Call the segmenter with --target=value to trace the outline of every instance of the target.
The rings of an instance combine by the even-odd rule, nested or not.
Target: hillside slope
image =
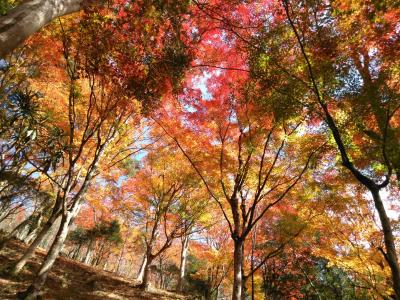
[[[43,296],[45,300],[55,299],[66,300],[80,300],[137,299],[151,300],[156,299],[162,299],[166,300],[177,299],[189,299],[180,295],[165,291],[157,290],[150,292],[145,292],[141,291],[135,287],[135,282],[115,275],[109,272],[102,271],[64,257],[59,257],[48,278]],[[16,292],[25,290],[32,280],[35,272],[38,268],[41,260],[45,256],[45,251],[37,250],[35,257],[29,262],[25,268],[17,278],[10,277],[5,270],[21,255],[26,247],[26,245],[18,241],[13,240],[9,242],[5,248],[0,251],[0,299],[15,299]]]

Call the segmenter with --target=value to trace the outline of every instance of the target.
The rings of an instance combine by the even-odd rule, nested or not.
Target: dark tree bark
[[[242,300],[243,280],[242,272],[243,268],[243,258],[244,260],[243,252],[243,247],[244,241],[240,239],[235,239],[234,242],[234,271],[233,292],[232,299],[235,300]]]
[[[395,240],[393,234],[390,220],[387,214],[382,201],[378,190],[371,190],[375,206],[378,212],[382,227],[384,238],[384,242],[386,250],[386,253],[384,253],[385,258],[388,263],[391,270],[393,282],[393,288],[395,292],[397,299],[400,299],[400,270],[398,262],[395,244]]]
[[[6,15],[0,17],[0,58],[3,58],[12,51],[29,37],[54,19],[62,16],[76,12],[82,9],[84,0],[26,0],[12,10]]]

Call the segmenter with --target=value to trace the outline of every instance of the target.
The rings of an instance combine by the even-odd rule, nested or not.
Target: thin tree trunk
[[[17,238],[20,231],[24,229],[29,223],[32,217],[33,216],[29,216],[29,217],[19,224],[6,236],[0,241],[0,249],[2,249],[8,241],[14,237],[16,237]]]
[[[85,264],[89,264],[90,263],[91,255],[91,250],[93,242],[93,239],[90,239],[87,249],[85,256],[84,262]]]
[[[35,221],[33,226],[34,226],[33,230],[31,227],[31,230],[25,238],[25,242],[28,244],[32,242],[36,236],[39,229],[40,229],[43,218],[43,215],[41,214],[33,221]]]
[[[189,237],[190,236],[186,235],[182,238],[181,248],[180,263],[180,275],[178,279],[177,290],[180,292],[184,291],[183,290],[184,278],[185,277],[186,265],[187,258],[189,245]]]
[[[103,266],[103,269],[105,272],[108,266],[109,259],[111,254],[111,251],[109,251],[105,259],[105,262]]]
[[[24,292],[19,295],[20,299],[36,299],[41,293],[43,287],[45,283],[49,272],[59,254],[62,249],[63,245],[68,233],[68,225],[70,220],[72,216],[72,212],[67,212],[62,218],[59,229],[53,242],[42,264],[40,269],[37,274],[31,286]]]
[[[30,216],[27,218],[13,229],[9,235],[9,237],[18,237],[18,235],[30,222],[33,216]]]
[[[234,240],[234,276],[233,285],[232,300],[241,300],[243,285],[242,279],[243,279],[242,273],[243,259],[244,259],[243,252],[243,242],[242,240],[238,238]]]
[[[163,289],[164,284],[163,269],[163,263],[162,265],[163,261],[161,255],[159,258],[159,288],[162,289]]]
[[[76,12],[82,9],[83,0],[25,0],[15,8],[9,11],[7,15],[0,17],[0,58],[3,58],[34,33],[40,30],[44,26],[49,23],[54,19],[58,17]]]
[[[254,272],[254,254],[256,242],[257,234],[257,228],[255,227],[253,231],[252,239],[251,258],[251,299],[254,300],[255,300],[255,291]]]
[[[28,300],[35,299],[42,293],[42,289],[46,281],[49,272],[62,249],[70,228],[70,222],[78,213],[80,209],[81,204],[79,200],[72,206],[70,211],[63,213],[60,225],[58,231],[54,240],[32,284],[26,291],[22,293],[18,293],[18,298]]]
[[[72,259],[77,260],[78,260],[78,259],[82,245],[82,243],[79,243],[73,254]]]
[[[124,240],[123,246],[120,253],[116,267],[114,271],[114,273],[118,274],[118,273],[120,266],[125,250],[126,242],[127,242],[128,234],[127,234]]]
[[[12,274],[15,275],[19,274],[30,258],[34,255],[35,251],[35,250],[38,246],[44,239],[44,238],[48,232],[51,228],[57,218],[54,216],[47,221],[35,239],[28,248],[24,254],[17,262],[13,268],[12,270]]]
[[[387,261],[391,270],[393,283],[393,288],[396,295],[396,299],[400,299],[400,272],[394,238],[391,225],[390,220],[387,215],[382,201],[378,190],[371,190],[375,206],[378,212],[382,227],[383,231],[385,247],[386,249],[385,258]]]
[[[103,240],[102,244],[101,244],[97,258],[94,263],[95,266],[99,266],[101,262],[102,258],[104,254],[104,250],[106,242]]]

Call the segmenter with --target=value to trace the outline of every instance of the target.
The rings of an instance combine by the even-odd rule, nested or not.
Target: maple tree
[[[76,216],[84,199],[87,189],[98,172],[99,164],[104,156],[113,155],[112,161],[108,161],[110,166],[124,157],[128,156],[132,152],[123,153],[129,149],[133,142],[126,138],[140,118],[140,105],[137,100],[128,98],[137,95],[143,102],[143,111],[147,109],[146,104],[150,104],[157,99],[157,91],[155,86],[151,89],[153,79],[152,72],[158,67],[160,80],[168,80],[167,65],[153,59],[147,63],[142,60],[142,55],[149,55],[145,52],[139,53],[128,60],[115,60],[115,64],[111,67],[105,56],[112,46],[117,48],[120,44],[104,44],[102,57],[97,46],[96,57],[92,60],[90,51],[94,49],[92,41],[81,39],[86,34],[96,34],[100,36],[113,29],[105,26],[109,21],[105,17],[100,19],[98,23],[92,23],[82,31],[78,31],[73,24],[60,24],[60,34],[61,42],[58,49],[59,54],[49,67],[56,71],[65,63],[65,73],[59,72],[59,80],[68,82],[68,89],[60,86],[58,95],[51,95],[55,98],[60,97],[61,105],[55,106],[49,103],[56,126],[64,132],[62,156],[50,166],[45,168],[38,167],[33,159],[29,160],[30,164],[36,166],[41,173],[46,176],[56,195],[55,203],[51,215],[39,234],[21,259],[17,263],[13,272],[18,273],[33,254],[34,250],[57,218],[61,215],[61,223],[56,237],[38,275],[37,279],[26,292],[24,297],[30,297],[39,293],[45,281],[49,269],[54,262],[63,244],[67,234],[70,221]],[[145,63],[147,68],[141,68],[141,77],[139,72],[123,74],[126,81],[117,86],[110,86],[111,81],[122,69],[114,70],[122,62],[127,66],[130,62],[132,68],[139,63]],[[96,14],[89,13],[82,18],[81,23],[92,22],[98,18]],[[160,49],[160,55],[174,55],[167,46]],[[39,87],[47,83],[48,78],[41,78],[33,83]],[[125,42],[122,36],[112,36],[118,37],[120,42]],[[174,64],[174,79],[178,69]],[[57,170],[54,165],[62,165]],[[94,32],[102,27],[103,31]],[[147,86],[143,84],[147,77]],[[124,69],[130,72],[133,69]],[[58,40],[52,39],[56,44]],[[137,80],[141,81],[139,87]],[[127,25],[128,19],[123,25]],[[158,54],[153,52],[154,57]]]
[[[181,138],[177,137],[175,130],[172,134],[166,124],[158,123],[176,143],[198,174],[210,195],[218,205],[227,223],[234,242],[234,268],[233,299],[241,299],[243,284],[243,264],[244,256],[243,252],[245,241],[257,223],[276,205],[283,201],[300,180],[307,168],[316,150],[309,150],[305,147],[300,151],[290,143],[301,123],[296,123],[296,120],[286,120],[274,121],[274,116],[264,114],[250,101],[235,99],[235,95],[224,90],[219,98],[211,100],[201,100],[189,110],[188,115],[182,123],[171,122],[175,128],[181,127],[182,132],[177,131]],[[191,137],[191,130],[197,133],[202,132],[206,136],[206,140],[198,141],[195,146]],[[252,96],[250,88],[243,93],[246,100]],[[288,164],[285,159],[286,155],[290,155],[292,161]],[[300,159],[295,161],[297,155]]]
[[[276,76],[290,81],[293,88],[290,95],[298,102],[293,105],[307,105],[310,113],[326,123],[329,128],[340,155],[342,163],[365,188],[371,193],[382,225],[386,251],[385,257],[392,271],[393,287],[398,299],[400,291],[399,265],[392,228],[381,198],[380,191],[389,185],[392,173],[397,168],[395,162],[398,151],[394,150],[398,142],[395,120],[398,111],[397,90],[390,83],[391,66],[387,58],[393,54],[385,49],[397,38],[395,31],[396,22],[390,17],[397,14],[397,10],[388,3],[381,7],[367,4],[360,5],[350,1],[339,6],[329,2],[317,4],[282,1],[281,9],[276,13],[288,21],[274,26],[266,35],[276,32],[283,38],[276,43],[270,39],[263,40],[264,45],[256,43],[261,70],[260,74],[267,86],[274,85],[265,74],[272,69]],[[269,67],[277,62],[285,61],[283,57],[278,58],[270,51],[276,45],[292,47],[291,55],[287,56],[292,63],[293,68]],[[367,40],[362,31],[353,36],[353,41],[347,42],[348,36],[354,34],[354,27],[350,26],[349,19],[363,27],[370,27]],[[387,40],[382,47],[378,37],[372,32],[379,31],[378,21],[385,25],[381,32]],[[377,14],[377,21],[371,21],[369,14]]]
[[[195,194],[198,187],[198,182],[191,169],[186,167],[186,172],[183,165],[179,164],[180,172],[177,171],[179,159],[175,157],[173,150],[167,148],[148,155],[145,167],[138,172],[132,180],[126,182],[125,192],[129,193],[133,199],[135,205],[133,205],[136,222],[143,224],[142,233],[144,245],[144,256],[142,265],[137,279],[142,282],[143,288],[148,288],[149,281],[149,267],[155,259],[156,259],[171,246],[173,241],[178,238],[188,239],[189,232],[194,225],[194,222],[201,216],[205,203],[195,206],[192,202],[196,201]]]

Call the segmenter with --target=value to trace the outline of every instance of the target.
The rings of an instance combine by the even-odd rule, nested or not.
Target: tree
[[[152,262],[168,249],[172,244],[175,239],[185,236],[193,226],[201,210],[195,209],[195,206],[190,203],[197,200],[194,196],[199,182],[194,178],[193,173],[190,167],[180,164],[181,158],[179,154],[168,148],[162,149],[160,147],[157,153],[148,154],[146,165],[129,181],[125,185],[125,189],[131,196],[136,205],[133,206],[136,212],[136,221],[141,225],[144,245],[144,254],[143,263],[138,278],[141,282],[141,287],[147,289],[149,285],[149,273]]]
[[[198,293],[203,296],[208,300],[215,299],[224,291],[229,287],[229,276],[232,271],[232,242],[229,236],[229,231],[224,228],[223,220],[222,220],[215,215],[216,222],[215,222],[214,226],[207,228],[202,234],[202,240],[193,242],[191,251],[188,282],[192,288],[198,289]]]
[[[43,27],[58,18],[84,10],[89,10],[94,9],[99,11],[107,6],[118,10],[122,7],[125,6],[122,14],[130,13],[138,8],[144,12],[149,9],[154,9],[164,13],[170,11],[181,12],[185,10],[188,4],[188,1],[174,1],[170,3],[164,3],[157,1],[140,1],[126,5],[124,1],[113,1],[105,3],[105,1],[79,0],[25,0],[20,3],[8,11],[4,15],[0,15],[0,58],[4,58],[32,35],[37,32]],[[131,11],[125,8],[133,8]]]
[[[79,64],[83,54],[79,48],[74,48],[75,52],[71,55],[72,47],[64,34],[62,47],[69,87],[66,98],[60,98],[61,102],[53,113],[58,114],[57,125],[63,129],[65,146],[62,157],[58,163],[63,165],[59,170],[51,169],[44,169],[40,170],[48,177],[55,190],[56,198],[52,213],[44,227],[23,257],[19,260],[13,272],[19,272],[56,219],[61,216],[61,223],[55,239],[34,282],[27,290],[23,297],[34,297],[39,293],[46,279],[49,270],[59,253],[67,235],[70,222],[74,219],[79,211],[88,188],[98,172],[99,165],[105,157],[114,151],[113,158],[109,160],[110,166],[121,159],[121,150],[127,150],[133,142],[126,138],[131,128],[137,124],[139,114],[137,102],[131,100],[130,104],[120,88],[110,85],[111,74],[101,73],[93,65],[89,66],[83,61]],[[97,68],[101,68],[100,59]],[[69,112],[65,115],[61,110]],[[33,159],[30,164],[35,165]]]
[[[382,225],[386,251],[385,257],[392,271],[393,288],[398,299],[400,295],[400,272],[392,228],[382,200],[380,192],[390,184],[392,173],[396,171],[397,151],[392,151],[398,144],[396,121],[398,113],[398,88],[392,84],[393,69],[397,59],[393,57],[392,42],[398,40],[395,30],[396,22],[389,17],[399,12],[388,2],[381,7],[371,4],[358,4],[352,1],[339,5],[333,2],[319,3],[288,1],[282,1],[282,6],[276,10],[276,17],[271,23],[270,29],[264,33],[262,38],[251,43],[257,53],[254,74],[267,87],[275,86],[278,78],[290,83],[290,90],[280,90],[285,98],[289,94],[292,100],[292,107],[307,107],[308,114],[314,118],[322,120],[328,126],[333,141],[337,147],[342,165],[368,190],[372,197]],[[285,47],[293,55],[284,57],[276,53],[276,47]],[[356,33],[353,26],[348,23],[350,18],[365,30]],[[378,37],[384,35],[389,39],[385,42]],[[368,12],[377,16],[372,19]],[[380,29],[379,22],[386,25]],[[347,38],[353,36],[352,42]]]
[[[0,16],[0,58],[3,58],[33,34],[38,31],[44,26],[56,18],[79,11],[84,8],[84,3],[90,1],[76,0],[64,0],[60,1],[52,0],[26,0],[9,11],[4,15]]]
[[[155,6],[150,3],[140,8],[137,3],[131,6],[117,5],[111,11],[106,8],[101,11],[88,9],[78,23],[67,20],[47,36],[37,36],[35,42],[45,50],[39,54],[44,57],[50,53],[52,58],[45,67],[54,72],[55,86],[60,85],[58,92],[51,96],[60,103],[48,101],[47,108],[54,118],[53,123],[62,130],[64,147],[62,153],[55,165],[62,165],[57,171],[54,166],[39,169],[49,180],[55,191],[56,199],[52,214],[35,240],[14,268],[17,273],[21,269],[56,219],[61,216],[61,223],[57,235],[33,284],[22,297],[33,297],[39,293],[46,279],[47,274],[59,253],[68,232],[69,223],[76,217],[90,184],[103,168],[109,168],[138,151],[132,151],[132,130],[140,121],[141,112],[149,111],[163,95],[169,93],[178,86],[180,74],[186,63],[185,48],[180,39],[180,25],[175,15],[174,22],[165,22],[166,17],[158,14]],[[48,79],[42,72],[43,76],[34,82],[37,87],[48,87]],[[133,38],[137,38],[136,51],[127,51]],[[45,48],[48,42],[53,42],[55,47]],[[154,21],[145,24],[136,20]],[[34,160],[29,160],[29,164],[36,165]],[[161,7],[165,12],[171,7]],[[116,17],[120,17],[119,22],[113,22]],[[114,54],[114,59],[110,58],[110,53]],[[181,13],[175,9],[172,13]],[[67,83],[67,89],[61,82]],[[101,41],[101,47],[96,41]]]
[[[176,143],[198,174],[210,195],[218,205],[227,223],[234,242],[234,268],[233,299],[241,299],[243,286],[242,275],[244,257],[243,252],[244,243],[254,227],[265,215],[269,210],[283,200],[298,183],[306,170],[315,150],[311,150],[306,156],[306,147],[300,151],[289,142],[296,134],[299,124],[285,120],[274,122],[274,115],[263,115],[256,105],[248,99],[255,96],[251,92],[251,86],[244,90],[243,99],[237,99],[234,94],[230,94],[218,86],[215,91],[219,97],[212,100],[198,101],[180,123],[172,122],[178,131],[172,131],[171,123],[165,124],[158,122]],[[289,163],[286,159],[288,154],[291,158]],[[197,139],[192,138],[194,131]],[[307,157],[303,162],[302,155]]]

